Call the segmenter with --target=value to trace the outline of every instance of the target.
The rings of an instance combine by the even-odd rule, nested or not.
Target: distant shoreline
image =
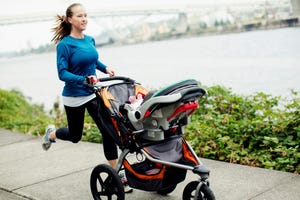
[[[129,45],[146,43],[159,41],[179,39],[197,37],[210,36],[230,34],[238,33],[242,33],[252,31],[256,31],[269,30],[285,28],[294,27],[300,27],[300,24],[298,18],[292,18],[296,19],[289,23],[280,21],[274,22],[270,24],[263,26],[257,22],[247,24],[242,28],[232,28],[224,27],[221,31],[216,28],[197,32],[190,32],[174,34],[170,34],[166,36],[160,36],[150,39],[146,41],[138,41],[132,42],[127,38],[123,40],[119,41],[111,41],[101,42],[96,40],[96,48],[103,47],[112,47]],[[23,50],[15,52],[16,51],[0,53],[0,58],[5,57],[9,58],[11,57],[22,56],[32,54],[37,54],[51,52],[55,51],[55,44],[46,44],[36,48]]]

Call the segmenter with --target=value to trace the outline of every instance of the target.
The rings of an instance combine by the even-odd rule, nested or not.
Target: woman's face
[[[80,32],[84,31],[86,29],[88,20],[87,19],[87,15],[86,11],[84,7],[80,5],[79,5],[72,7],[72,13],[73,13],[72,17],[68,17],[68,20],[71,25],[72,25],[72,29],[75,29]]]

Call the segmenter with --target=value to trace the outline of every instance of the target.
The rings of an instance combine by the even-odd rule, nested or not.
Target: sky
[[[43,44],[50,43],[52,36],[51,28],[55,25],[55,14],[64,14],[67,7],[74,2],[80,2],[86,7],[87,12],[95,10],[104,9],[112,10],[117,9],[144,8],[150,7],[175,6],[181,6],[199,4],[208,6],[213,5],[242,3],[257,2],[263,2],[266,0],[209,0],[211,1],[203,0],[147,0],[149,1],[141,0],[80,0],[76,1],[66,0],[21,0],[10,0],[1,5],[0,20],[4,17],[13,17],[20,16],[25,17],[32,14],[37,15],[39,14],[53,16],[53,21],[40,22],[23,24],[0,26],[0,53],[13,51],[17,51],[31,47],[35,48]],[[89,25],[85,33],[92,35],[99,34],[105,25],[97,23],[92,20],[89,20]]]
[[[25,0],[27,1],[21,0],[8,0],[10,1],[5,1],[5,5],[1,5],[1,10],[0,17],[3,16],[28,13],[57,12],[64,12],[67,6],[73,3],[78,2],[84,4],[87,9],[90,10],[102,8],[123,7],[141,7],[152,6],[175,5],[200,4],[206,5],[229,4],[243,3],[256,2],[264,2],[267,0],[205,0],[80,0],[76,1],[72,0]]]

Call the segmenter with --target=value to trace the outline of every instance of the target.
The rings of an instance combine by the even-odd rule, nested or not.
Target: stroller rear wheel
[[[198,193],[197,197],[194,196],[197,194],[197,186],[201,183],[198,181],[193,181],[186,185],[186,186],[184,189],[182,199],[185,200],[215,200],[215,197],[212,191],[206,184],[202,184],[202,185],[199,190]]]
[[[101,165],[96,166],[93,170],[90,177],[90,188],[94,199],[96,200],[107,199],[111,199],[124,200],[125,198],[124,188],[119,176],[113,168],[105,164],[101,164]]]

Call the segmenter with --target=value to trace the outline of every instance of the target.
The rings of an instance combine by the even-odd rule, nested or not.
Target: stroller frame
[[[188,143],[185,144],[187,144],[189,149],[194,155],[197,160],[200,164],[194,167],[186,165],[173,162],[165,161],[153,158],[152,156],[148,154],[145,150],[141,149],[140,150],[142,154],[143,155],[149,160],[152,162],[167,165],[172,167],[179,168],[192,171],[194,173],[199,175],[201,181],[205,181],[208,179],[210,171],[204,164],[197,156],[194,151]],[[118,172],[122,169],[123,161],[127,155],[131,152],[130,149],[125,148],[122,152],[118,160],[118,165],[117,163],[116,171]]]
[[[151,130],[151,134],[155,133],[155,137],[149,140],[149,137],[142,137],[148,132],[148,127],[141,129],[141,122],[152,114],[158,109],[175,103],[182,99],[188,99],[195,96],[195,100],[207,94],[205,90],[199,87],[195,80],[188,80],[174,84],[174,87],[166,87],[152,94],[148,100],[146,95],[143,102],[138,108],[132,108],[129,102],[121,102],[120,108],[108,108],[111,109],[118,109],[109,114],[116,121],[111,124],[115,124],[119,138],[115,140],[121,150],[116,169],[113,169],[107,165],[101,164],[95,167],[92,172],[90,180],[91,191],[94,199],[101,199],[100,195],[110,198],[115,196],[119,199],[125,199],[123,186],[118,174],[121,170],[125,170],[124,163],[128,154],[133,153],[140,154],[145,159],[153,163],[159,164],[173,168],[192,171],[195,174],[199,175],[198,181],[191,181],[185,188],[183,194],[183,200],[192,199],[201,199],[214,200],[215,196],[209,187],[209,183],[208,179],[210,171],[198,157],[192,148],[182,137],[183,131],[183,127],[188,123],[186,115],[182,121],[180,118],[180,125],[175,124],[176,133],[166,138],[161,138],[161,133],[163,133],[168,129],[174,128],[171,124],[166,124],[166,121],[159,121],[159,129]],[[181,137],[182,141],[197,162],[196,165],[189,165],[177,162],[163,160],[156,158],[143,148],[162,143],[166,141],[175,140]],[[93,86],[94,91],[98,97],[102,98],[104,88],[110,87],[111,85],[126,84],[141,85],[130,78],[117,76],[116,77],[102,78]],[[189,103],[187,106],[179,106],[175,111],[168,119],[178,122],[182,110],[187,110],[190,116],[196,109],[194,104]],[[127,124],[129,124],[131,131],[124,127],[120,126],[117,121],[120,120],[113,112],[118,112],[118,114],[126,116]],[[156,191],[160,194],[167,194],[173,191],[178,183],[174,183]],[[102,173],[106,173],[107,177],[103,181],[100,175]],[[140,142],[135,138],[145,138],[144,142]],[[124,140],[119,136],[125,134],[127,138]],[[156,138],[157,133],[160,137]],[[107,105],[108,102],[102,102]],[[112,81],[115,83],[108,84]],[[181,85],[185,85],[178,89]],[[166,109],[166,113],[170,109]]]

